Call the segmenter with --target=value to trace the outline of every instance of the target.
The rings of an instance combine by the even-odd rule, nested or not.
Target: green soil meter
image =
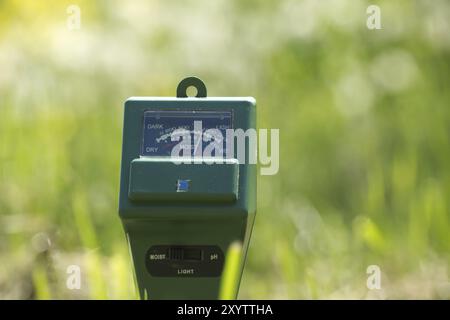
[[[125,102],[119,207],[119,212],[129,245],[135,270],[135,277],[141,299],[218,299],[228,250],[232,243],[239,242],[242,248],[237,281],[240,281],[256,210],[256,165],[247,159],[257,150],[249,138],[256,128],[256,110],[255,99],[248,97],[206,97],[206,87],[200,79],[189,76],[178,85],[176,98],[156,97],[132,97]],[[188,97],[185,90],[189,87],[196,87],[197,97]]]

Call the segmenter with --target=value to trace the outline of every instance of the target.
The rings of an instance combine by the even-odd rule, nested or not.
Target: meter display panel
[[[193,154],[195,154],[195,150],[200,147],[202,151],[206,145],[210,143],[209,140],[212,139],[217,143],[223,143],[224,149],[226,145],[226,130],[233,128],[232,120],[233,116],[231,111],[152,111],[144,111],[143,132],[143,139],[141,151],[141,156],[147,157],[158,156],[171,156],[172,150],[180,141],[172,141],[172,133],[178,129],[183,129],[189,131],[191,137]],[[222,141],[218,140],[218,136],[203,138],[209,134],[205,131],[209,129],[217,129],[221,134]]]

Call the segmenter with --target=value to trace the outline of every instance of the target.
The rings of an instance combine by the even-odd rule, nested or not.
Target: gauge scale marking
[[[172,141],[171,136],[174,131],[178,129],[183,129],[191,132],[191,140],[194,141],[194,134],[204,135],[206,130],[211,129],[216,129],[220,131],[224,140],[226,139],[226,129],[232,129],[232,111],[144,111],[143,136],[143,141],[142,145],[141,156],[147,157],[156,156],[171,156],[172,148],[180,142],[178,141]],[[194,121],[201,121],[202,132],[194,132]],[[202,139],[202,151],[205,147],[209,142]]]

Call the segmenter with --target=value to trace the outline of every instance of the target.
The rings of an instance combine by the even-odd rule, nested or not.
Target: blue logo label
[[[190,180],[178,180],[177,183],[177,192],[187,192],[189,190]]]

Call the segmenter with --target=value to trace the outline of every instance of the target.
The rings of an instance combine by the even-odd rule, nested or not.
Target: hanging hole
[[[198,94],[198,89],[194,86],[190,86],[186,89],[186,93],[187,97],[196,97]]]

